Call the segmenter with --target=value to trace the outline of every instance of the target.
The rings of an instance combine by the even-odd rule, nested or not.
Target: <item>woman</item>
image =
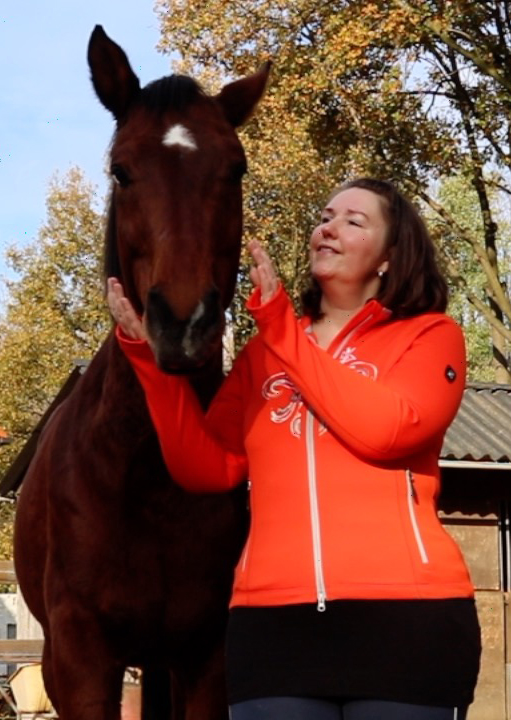
[[[389,183],[365,178],[346,183],[332,195],[310,240],[311,288],[304,295],[304,317],[297,319],[267,255],[257,242],[250,242],[255,290],[247,304],[260,330],[241,352],[205,418],[185,379],[163,375],[156,367],[141,325],[114,278],[109,281],[109,306],[121,329],[117,337],[143,385],[166,463],[174,479],[191,491],[224,491],[250,477],[252,528],[236,571],[227,640],[227,676],[232,720],[286,719],[351,720],[444,720],[464,717],[473,695],[479,665],[480,639],[471,581],[458,547],[442,527],[435,512],[439,486],[438,458],[445,432],[460,406],[465,376],[464,340],[460,328],[445,314],[447,287],[436,266],[432,242],[414,207]]]

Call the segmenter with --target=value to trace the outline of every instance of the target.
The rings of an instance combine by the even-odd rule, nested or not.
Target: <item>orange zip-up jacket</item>
[[[231,604],[235,606],[268,606],[316,602],[320,611],[330,599],[414,599],[471,597],[474,591],[460,550],[438,520],[436,506],[439,487],[438,459],[443,437],[460,404],[465,380],[465,352],[463,334],[455,322],[444,314],[432,313],[395,321],[377,301],[371,299],[341,331],[326,351],[317,345],[305,319],[298,320],[283,289],[262,306],[257,289],[248,303],[260,330],[242,351],[205,417],[185,378],[159,372],[147,344],[117,336],[143,387],[167,466],[174,480],[193,492],[225,491],[249,477],[252,520],[248,540],[237,567]]]

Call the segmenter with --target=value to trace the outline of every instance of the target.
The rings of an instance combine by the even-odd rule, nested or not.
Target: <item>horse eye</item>
[[[128,174],[122,166],[118,164],[113,164],[110,171],[113,179],[116,183],[122,187],[125,187],[130,184],[131,180]]]

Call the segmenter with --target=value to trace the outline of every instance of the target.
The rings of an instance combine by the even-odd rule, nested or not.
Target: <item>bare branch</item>
[[[469,288],[465,280],[458,272],[452,260],[446,259],[446,268],[450,278],[456,286],[463,290],[466,298],[483,316],[487,320],[491,327],[507,340],[511,342],[511,330],[503,322],[499,320],[489,306],[474,293]]]
[[[460,98],[462,98],[474,119],[476,128],[484,137],[491,146],[498,157],[504,165],[509,166],[511,163],[511,158],[491,134],[477,110],[473,101],[460,79],[461,69],[451,49],[447,50],[451,61],[451,67],[446,63],[444,55],[437,48],[433,47],[429,51],[435,59],[441,72],[442,72],[446,81],[455,87],[454,95],[446,94],[445,96],[461,107]]]
[[[488,255],[484,247],[446,211],[446,209],[437,202],[428,194],[423,190],[417,189],[418,196],[432,208],[447,224],[451,226],[458,237],[471,246],[480,262],[485,273],[489,284],[490,294],[503,312],[511,320],[511,302],[503,288]]]
[[[498,2],[494,7],[494,11],[493,15],[495,23],[502,47],[506,47],[507,43],[502,18],[500,14]]]
[[[511,17],[509,3],[506,2],[505,4],[504,2],[505,19],[508,31],[511,35]]]
[[[505,186],[496,181],[487,178],[486,183],[487,185],[505,193],[511,196],[511,188]]]
[[[421,16],[422,25],[431,32],[431,34],[439,39],[455,52],[464,57],[468,60],[484,74],[491,77],[509,92],[511,92],[511,81],[501,74],[493,64],[491,64],[479,55],[456,42],[451,35],[454,29],[450,28],[447,30],[443,28],[439,21],[431,20]],[[420,12],[415,8],[406,0],[393,0],[396,4],[416,15]]]

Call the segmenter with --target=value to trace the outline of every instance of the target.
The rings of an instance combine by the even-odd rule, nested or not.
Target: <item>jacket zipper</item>
[[[327,597],[323,569],[321,539],[319,506],[318,504],[315,457],[314,426],[314,414],[307,408],[306,419],[306,444],[308,476],[311,521],[314,565],[317,599],[317,610],[323,613],[326,609],[326,601]],[[342,350],[353,336],[363,325],[371,320],[373,316],[372,313],[350,331],[333,354],[333,358],[337,358]]]
[[[244,572],[246,567],[251,537],[251,533],[250,528],[243,552],[243,556],[241,562],[240,568],[241,572]],[[250,493],[251,487],[251,482],[249,479],[247,482],[247,493]],[[250,508],[250,503],[248,499],[248,508]]]
[[[409,515],[417,547],[423,564],[428,564],[429,560],[419,528],[415,510],[415,504],[418,503],[418,497],[414,482],[414,478],[411,471],[408,467],[406,470],[407,490],[407,500]]]
[[[321,540],[320,522],[317,491],[314,438],[314,417],[311,411],[307,409],[306,422],[306,444],[309,490],[311,521],[314,565],[317,599],[317,610],[323,613],[326,609],[326,591],[323,570]]]

